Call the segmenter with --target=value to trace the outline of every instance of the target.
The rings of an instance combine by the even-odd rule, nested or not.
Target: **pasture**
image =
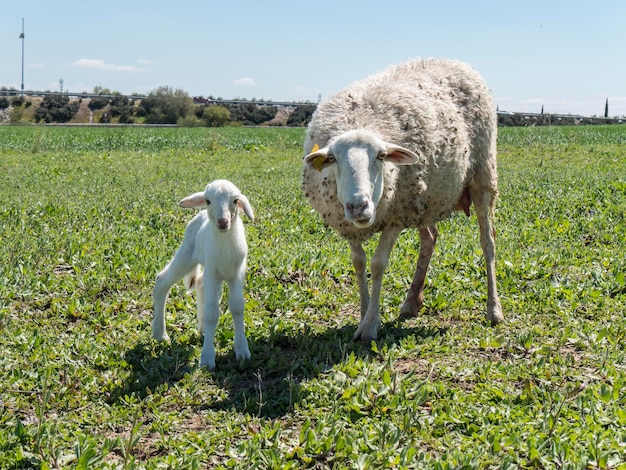
[[[626,126],[505,128],[499,134],[500,197],[496,212],[498,285],[506,321],[494,328],[484,321],[486,282],[476,220],[457,213],[443,225],[427,279],[425,307],[418,318],[398,323],[397,315],[414,270],[419,240],[416,232],[404,232],[393,250],[381,300],[383,322],[377,343],[366,346],[350,341],[359,319],[358,295],[347,244],[323,224],[305,200],[299,185],[304,129],[193,129],[0,127],[0,468],[179,468],[626,468]],[[235,361],[231,315],[223,315],[216,335],[217,369],[209,372],[198,367],[202,339],[195,328],[195,297],[185,292],[181,281],[171,292],[166,316],[171,343],[156,343],[150,337],[151,297],[155,276],[171,258],[194,211],[177,207],[177,201],[217,178],[231,179],[248,197],[255,210],[256,222],[245,221],[249,247],[245,318],[252,359],[246,364]]]

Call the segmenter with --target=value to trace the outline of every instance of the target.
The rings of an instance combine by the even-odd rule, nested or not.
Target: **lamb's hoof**
[[[235,356],[238,363],[240,367],[243,367],[246,363],[250,362],[251,356],[251,355],[248,349],[244,352],[237,352],[236,350]]]
[[[216,366],[215,361],[211,362],[205,362],[201,360],[199,364],[199,366],[201,369],[205,369],[210,371],[214,370]]]
[[[216,365],[215,358],[215,353],[208,353],[204,351],[202,352],[201,353],[200,360],[199,364],[200,368],[205,368],[209,370],[211,370],[215,369]]]
[[[156,332],[156,334],[153,330],[152,336],[156,341],[163,342],[168,342],[171,340],[166,332]]]
[[[157,341],[169,341],[169,337],[167,334],[165,323],[164,321],[155,317],[151,322],[151,329],[152,337]]]

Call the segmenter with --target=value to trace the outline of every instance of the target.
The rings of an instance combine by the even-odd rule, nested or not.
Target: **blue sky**
[[[625,0],[597,1],[506,0],[492,1],[413,0],[301,1],[180,0],[176,2],[155,0],[57,1],[16,0],[3,2],[0,12],[0,86],[21,88],[21,27],[25,18],[25,89],[58,91],[62,78],[64,90],[72,92],[92,91],[96,85],[124,93],[147,93],[162,85],[181,89],[192,95],[234,98],[317,101],[319,94],[324,99],[355,80],[410,58],[443,57],[467,61],[484,76],[501,110],[539,112],[543,104],[545,112],[602,115],[608,97],[611,115],[626,115],[626,4]]]

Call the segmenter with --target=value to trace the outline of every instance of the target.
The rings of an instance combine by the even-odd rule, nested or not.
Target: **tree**
[[[179,118],[185,118],[192,110],[193,106],[193,102],[187,93],[179,89],[173,89],[166,86],[162,86],[153,91],[143,100],[138,110],[138,115],[145,116],[147,123],[176,124]]]
[[[208,127],[222,127],[229,122],[231,116],[229,110],[223,106],[214,105],[205,107],[202,113],[202,119],[206,121]]]
[[[105,107],[109,104],[109,98],[98,96],[100,97],[95,97],[90,99],[88,106],[90,110],[94,111],[95,110],[103,109]]]
[[[313,114],[316,108],[316,105],[303,105],[297,107],[289,116],[287,121],[287,125],[293,127],[303,127],[307,125],[310,121]]]
[[[54,95],[46,96],[43,100],[35,114],[36,120],[48,123],[53,122],[69,122],[79,109],[79,103],[75,101],[71,102],[67,96],[58,94],[60,95]]]

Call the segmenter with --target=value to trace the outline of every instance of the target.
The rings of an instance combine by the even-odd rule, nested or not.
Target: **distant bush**
[[[97,110],[102,109],[108,105],[110,101],[110,99],[105,97],[95,97],[90,99],[90,101],[88,105],[88,108],[93,111]]]
[[[297,107],[289,116],[287,122],[287,126],[296,127],[303,127],[307,126],[310,121],[313,114],[316,108],[316,105],[303,105]]]
[[[35,114],[35,119],[39,122],[44,122],[48,123],[53,122],[69,122],[79,109],[79,102],[71,102],[66,95],[56,95],[46,96],[43,100]]]
[[[162,124],[176,124],[179,118],[184,118],[192,112],[193,106],[193,102],[187,93],[182,90],[164,86],[158,88],[150,93],[141,103],[137,111],[138,116],[145,116],[145,123]]]
[[[8,108],[10,104],[8,98],[4,97],[0,97],[0,109],[4,109]]]
[[[177,125],[180,127],[202,127],[206,125],[205,120],[198,118],[195,114],[191,113],[183,118],[178,118]]]
[[[273,106],[259,106],[252,102],[248,103],[244,103],[231,105],[226,106],[230,113],[230,120],[241,122],[245,125],[252,126],[261,124],[273,119],[277,112],[277,107]]]
[[[11,105],[14,107],[22,106],[25,100],[23,96],[15,96],[17,97],[13,97],[11,101]]]
[[[222,127],[226,124],[231,120],[231,116],[230,112],[226,107],[217,105],[212,105],[204,108],[202,114],[202,119],[205,121],[207,126],[212,127]]]
[[[110,114],[114,117],[118,117],[118,121],[121,123],[133,123],[134,121],[132,117],[134,110],[133,105],[134,101],[126,98],[120,95],[121,96],[116,96],[110,100]]]

